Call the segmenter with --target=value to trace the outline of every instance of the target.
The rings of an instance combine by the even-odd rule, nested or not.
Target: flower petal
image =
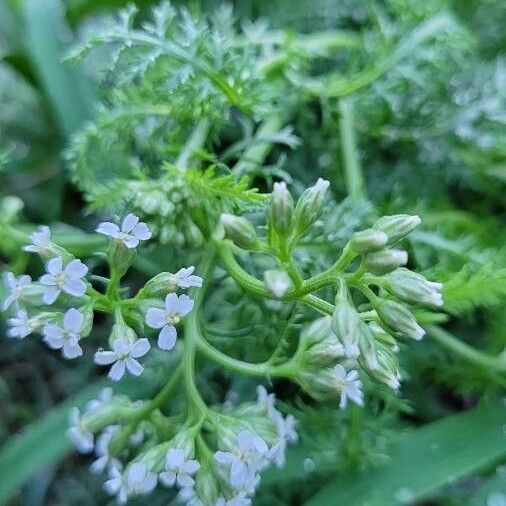
[[[44,303],[48,305],[49,305],[53,304],[58,297],[60,293],[60,289],[56,287],[47,287],[44,292],[42,298]]]
[[[166,316],[166,312],[158,308],[150,308],[147,312],[145,318],[146,324],[150,327],[156,329],[161,328],[167,324]]]
[[[176,293],[170,293],[166,296],[165,300],[165,304],[167,312],[171,313],[175,312],[174,313],[178,311],[178,301],[179,299]]]
[[[121,226],[121,231],[127,233],[131,232],[135,226],[136,226],[139,221],[138,217],[131,213],[129,213],[124,219]]]
[[[130,352],[130,356],[134,358],[138,358],[143,356],[148,352],[150,348],[150,344],[147,338],[141,338],[136,341],[131,347]]]
[[[136,248],[137,247],[139,243],[139,239],[134,237],[131,237],[127,238],[122,241],[125,246],[130,249]]]
[[[64,358],[69,359],[73,359],[83,355],[83,353],[82,349],[78,343],[76,340],[76,342],[72,342],[66,341],[63,346],[62,354]]]
[[[184,294],[179,297],[178,304],[178,308],[177,310],[178,314],[182,316],[188,313],[193,309],[194,303],[193,299],[192,299],[188,296]]]
[[[131,357],[126,358],[126,367],[131,374],[135,376],[139,376],[143,373],[144,368],[138,361]]]
[[[86,283],[80,279],[67,279],[63,285],[63,290],[70,295],[77,297],[83,296],[86,291]]]
[[[45,274],[41,276],[39,280],[40,283],[46,286],[54,286],[57,284],[55,276],[54,276],[51,274]]]
[[[79,333],[81,329],[83,324],[84,318],[83,314],[75,308],[71,308],[66,311],[64,317],[63,322],[63,326],[65,330],[75,333]]]
[[[64,271],[67,276],[72,279],[78,279],[84,277],[88,271],[88,267],[78,259],[74,259],[66,266]]]
[[[110,222],[101,222],[96,229],[96,232],[110,237],[116,237],[117,235],[120,231],[120,229],[117,224]]]
[[[114,363],[109,372],[108,375],[113,381],[117,381],[121,379],[123,376],[125,372],[125,361],[121,360]]]
[[[165,325],[160,332],[158,339],[158,347],[163,350],[169,351],[173,349],[176,343],[177,337],[177,332],[174,326],[170,325]]]
[[[99,365],[109,365],[113,363],[117,360],[117,354],[112,351],[97,351],[94,355],[94,362]]]
[[[142,222],[140,223],[139,223],[134,227],[132,231],[132,235],[136,238],[140,240],[147,240],[151,238],[152,234],[150,230],[146,224]]]
[[[52,259],[51,258],[47,264],[46,268],[47,272],[55,276],[56,276],[62,272],[63,264],[62,259],[61,257],[57,257]]]

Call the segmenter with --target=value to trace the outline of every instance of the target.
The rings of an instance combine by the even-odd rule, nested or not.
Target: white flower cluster
[[[142,409],[142,405],[137,403],[127,403],[120,398],[113,397],[111,388],[104,389],[97,398],[87,403],[82,413],[75,407],[70,414],[70,427],[67,432],[79,452],[86,453],[95,452],[96,459],[89,468],[93,473],[105,473],[107,477],[103,487],[108,494],[116,496],[119,503],[123,504],[131,497],[151,492],[159,482],[164,487],[175,487],[179,489],[179,499],[189,506],[249,506],[253,495],[260,482],[260,472],[271,464],[284,465],[287,444],[296,442],[298,438],[295,428],[295,419],[291,416],[283,416],[275,407],[275,395],[268,393],[264,387],[257,387],[257,402],[239,406],[263,420],[260,425],[264,428],[257,432],[254,422],[245,417],[224,417],[224,425],[231,424],[225,433],[233,436],[220,439],[212,460],[197,450],[196,458],[194,444],[184,434],[184,429],[171,441],[159,441],[157,445],[145,451],[141,444],[147,433],[152,437],[157,432],[149,428],[150,421],[143,422],[142,428],[129,438],[128,447],[123,449],[119,455],[110,454],[110,443],[123,427],[116,420],[111,424],[111,410],[118,406],[122,409]],[[202,496],[204,487],[198,485],[205,475],[215,484],[211,487],[217,495],[211,497]],[[271,428],[263,438],[260,434],[265,427],[265,419],[269,420]],[[98,430],[98,435],[93,434],[90,427],[100,427],[100,420],[106,420]],[[153,458],[153,448],[159,457]],[[164,453],[158,453],[157,447]],[[219,434],[222,427],[217,427]]]
[[[46,261],[46,273],[41,276],[37,283],[32,283],[30,276],[25,275],[18,277],[9,272],[5,274],[5,282],[8,292],[1,307],[5,310],[15,308],[15,315],[8,320],[9,328],[6,335],[13,338],[22,339],[34,332],[41,332],[43,340],[50,348],[61,351],[63,358],[74,359],[84,354],[79,341],[92,330],[90,324],[93,316],[93,306],[83,309],[87,302],[95,293],[85,278],[89,268],[80,260],[75,259],[65,250],[52,242],[50,229],[45,226],[31,234],[31,243],[22,249],[26,251],[39,254]],[[193,300],[186,295],[171,293],[180,288],[201,287],[203,279],[194,274],[194,266],[179,269],[175,274],[163,273],[157,276],[164,279],[163,292],[167,294],[164,304],[148,309],[145,319],[148,326],[159,330],[158,345],[161,350],[172,350],[176,344],[177,334],[176,325],[193,307]],[[127,372],[137,377],[145,370],[138,360],[147,354],[151,347],[147,338],[138,339],[133,330],[123,324],[110,339],[111,350],[99,349],[94,356],[95,363],[104,366],[111,366],[108,375],[112,380],[119,381]],[[151,237],[151,231],[138,217],[130,213],[122,220],[121,227],[111,222],[101,222],[95,231],[111,238],[116,245],[132,250]],[[26,308],[22,306],[23,299],[34,301],[36,306],[53,306],[61,296],[67,308],[69,302],[84,304],[81,308],[72,307],[64,312],[40,313],[31,317]]]

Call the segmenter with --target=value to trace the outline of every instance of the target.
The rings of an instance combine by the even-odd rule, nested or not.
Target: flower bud
[[[359,314],[353,306],[346,300],[339,300],[336,305],[335,310],[332,316],[332,329],[338,340],[343,345],[346,357],[351,358],[356,358],[359,354],[359,350],[358,346],[360,333],[360,326],[361,320]]]
[[[361,355],[360,361],[364,363],[364,367],[369,370],[378,370],[380,366],[378,360],[378,356],[377,349],[375,343],[374,337],[368,325],[364,322],[360,322],[359,348]]]
[[[273,188],[271,204],[269,211],[269,223],[272,228],[280,238],[286,238],[291,231],[294,211],[294,204],[292,196],[288,190],[285,182],[277,182],[279,183],[274,183]]]
[[[381,250],[368,254],[365,259],[365,265],[368,271],[376,275],[382,275],[392,271],[402,265],[406,265],[408,258],[407,252],[401,250],[387,249]]]
[[[296,235],[300,235],[304,233],[308,227],[314,223],[320,216],[322,212],[325,193],[330,184],[328,181],[319,178],[314,186],[304,191],[297,202],[295,210],[295,231]]]
[[[95,299],[90,299],[80,308],[80,312],[81,312],[84,318],[80,333],[82,337],[88,336],[91,332],[93,324],[94,310]]]
[[[401,214],[399,215],[385,216],[379,219],[373,226],[374,229],[384,232],[388,237],[388,244],[392,244],[395,243],[407,235],[422,222],[418,215],[409,215]]]
[[[375,321],[368,322],[368,326],[374,338],[380,345],[389,349],[394,353],[396,353],[399,351],[399,347],[394,337],[389,334]]]
[[[126,339],[132,343],[137,340],[137,336],[134,330],[123,322],[118,322],[113,325],[111,333],[109,339],[109,343],[111,344],[118,339]]]
[[[421,275],[404,268],[399,268],[390,273],[383,278],[381,286],[389,292],[404,301],[411,303],[417,303],[439,307],[443,305],[441,290],[443,286],[441,283],[431,282]]]
[[[334,334],[330,334],[321,341],[308,348],[303,355],[303,359],[308,363],[312,365],[327,366],[335,362],[337,359],[345,356],[345,351],[343,345],[339,342]]]
[[[273,270],[269,270],[264,273],[264,282],[266,287],[274,296],[278,298],[282,298],[288,290],[292,287],[292,283],[290,277],[286,272],[282,270],[275,269]]]
[[[300,338],[302,343],[305,348],[312,346],[321,342],[333,332],[331,327],[332,323],[332,318],[329,316],[325,316],[315,320],[301,332]]]
[[[418,325],[414,316],[405,306],[396,302],[388,300],[380,300],[375,306],[376,311],[381,319],[386,325],[395,330],[416,340],[420,340],[425,334],[424,329]]]
[[[373,370],[368,370],[368,373],[377,380],[385,384],[394,390],[398,390],[400,387],[401,376],[398,369],[398,364],[396,358],[390,353],[383,349],[379,349],[377,354],[378,360],[378,367]]]
[[[363,254],[383,248],[388,243],[388,236],[382,231],[371,229],[366,229],[366,230],[355,232],[350,239],[350,245],[355,252],[359,254]]]
[[[204,502],[201,504],[208,506],[213,506],[218,504],[219,487],[215,476],[213,475],[212,470],[206,467],[202,467],[196,475],[195,478],[195,491],[198,498]]]
[[[258,242],[256,231],[253,225],[245,218],[229,214],[223,213],[221,216],[221,223],[223,224],[225,231],[225,235],[235,243],[239,247],[243,249],[255,249]]]
[[[114,240],[110,242],[108,254],[108,259],[109,263],[117,274],[118,276],[122,277],[127,272],[135,257],[136,253],[136,248],[127,248],[123,242],[124,241]]]

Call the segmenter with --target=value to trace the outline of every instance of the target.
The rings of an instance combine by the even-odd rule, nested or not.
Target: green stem
[[[188,166],[193,154],[202,147],[207,137],[209,130],[210,124],[208,119],[204,118],[199,121],[174,163],[177,168],[186,169]]]
[[[491,356],[479,351],[456,338],[452,334],[437,326],[428,326],[427,329],[430,335],[436,342],[465,360],[485,369],[503,375],[506,373],[506,355],[504,354],[497,356]]]
[[[366,198],[364,181],[362,171],[359,160],[354,124],[353,111],[351,100],[343,98],[339,100],[340,124],[340,135],[346,186],[348,194],[355,200],[362,200]]]
[[[196,385],[195,368],[195,355],[198,341],[201,334],[199,326],[199,312],[202,305],[206,290],[209,285],[214,265],[215,249],[213,243],[204,253],[202,262],[197,271],[201,274],[204,280],[204,287],[192,291],[195,295],[194,300],[194,308],[188,317],[185,322],[185,345],[183,359],[183,368],[186,392],[191,405],[190,412],[199,419],[204,415],[209,413],[209,409],[201,397]]]

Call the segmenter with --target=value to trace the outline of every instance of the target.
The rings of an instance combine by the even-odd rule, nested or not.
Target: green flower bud
[[[109,263],[113,268],[117,275],[121,277],[127,272],[134,260],[136,253],[136,248],[127,248],[123,242],[118,240],[114,240],[110,242],[108,254],[108,259]]]
[[[404,268],[398,268],[381,279],[381,286],[386,290],[400,299],[409,303],[417,303],[439,307],[443,305],[441,290],[443,286],[441,283],[431,282],[421,275]]]
[[[350,245],[355,252],[359,254],[363,254],[383,248],[388,243],[388,236],[384,232],[372,229],[365,229],[367,230],[360,231],[353,234],[350,240]]]
[[[221,215],[221,222],[225,230],[225,235],[235,243],[239,247],[247,250],[256,249],[258,239],[255,228],[247,219],[233,215],[225,213]]]
[[[304,191],[297,202],[295,210],[295,234],[300,235],[304,233],[308,227],[314,223],[321,215],[323,208],[323,204],[325,193],[330,184],[328,181],[319,178],[314,186]]]
[[[264,273],[264,282],[266,287],[274,296],[281,299],[292,286],[292,282],[289,276],[286,272],[282,270],[275,269],[273,270],[269,270]]]
[[[375,321],[368,322],[368,326],[374,338],[381,346],[385,347],[395,353],[398,353],[399,347],[394,337],[389,334]]]
[[[274,183],[273,188],[271,204],[269,211],[269,223],[272,228],[280,238],[286,238],[291,231],[294,211],[294,204],[292,196],[288,190],[285,182],[277,182],[279,183]]]
[[[173,446],[172,441],[168,441],[156,445],[142,452],[136,457],[136,461],[143,462],[152,472],[159,473],[163,471],[167,452]],[[117,438],[112,438],[110,450],[121,451],[127,444],[131,434],[127,433],[123,434],[119,433]]]
[[[381,320],[389,327],[416,340],[420,340],[425,334],[424,329],[418,325],[414,316],[405,306],[396,302],[388,300],[381,300],[374,306]]]
[[[407,235],[422,222],[418,215],[408,215],[402,214],[398,215],[386,216],[379,219],[373,226],[374,229],[384,232],[388,237],[388,243],[391,244],[395,243]]]
[[[380,366],[378,360],[378,353],[374,337],[368,325],[363,322],[361,322],[360,328],[359,347],[361,355],[359,359],[365,369],[370,370],[378,370]]]
[[[126,339],[130,342],[134,343],[137,339],[137,335],[134,330],[123,322],[118,322],[113,325],[111,333],[109,337],[109,343],[111,344],[118,339]]]
[[[300,338],[303,346],[307,348],[321,342],[330,335],[332,335],[332,318],[329,316],[325,316],[315,320],[301,332]]]
[[[346,357],[351,358],[356,358],[359,354],[359,350],[358,346],[360,333],[360,325],[361,321],[359,313],[356,310],[347,300],[342,299],[336,303],[335,311],[332,316],[332,329],[338,340],[343,345]]]
[[[382,275],[398,268],[398,267],[407,263],[408,257],[407,252],[400,250],[386,249],[385,249],[368,254],[365,258],[365,265],[368,271],[376,275]]]
[[[43,286],[37,283],[32,283],[27,285],[20,287],[20,295],[19,299],[24,302],[31,305],[39,306],[44,304],[42,298],[44,291],[45,290]]]
[[[330,334],[321,341],[308,348],[303,355],[303,360],[312,365],[325,366],[335,363],[337,359],[345,356],[345,351],[343,345],[338,341],[336,335]]]
[[[95,300],[91,299],[79,309],[82,314],[84,318],[82,327],[80,332],[82,337],[88,336],[91,332],[93,324],[94,312],[94,308]]]
[[[195,489],[197,497],[200,499],[205,506],[212,506],[216,505],[219,493],[219,486],[215,477],[211,469],[203,466],[195,476]]]

